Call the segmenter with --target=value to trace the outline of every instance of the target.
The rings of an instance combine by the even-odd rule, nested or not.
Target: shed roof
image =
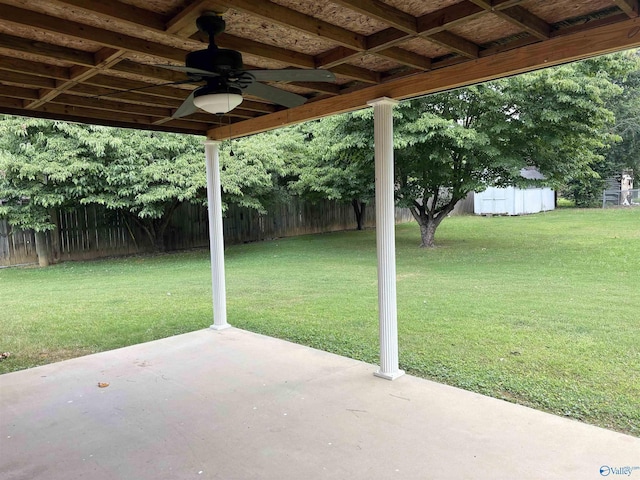
[[[638,0],[307,0],[100,0],[0,0],[0,112],[127,127],[201,134],[220,139],[240,136],[326,115],[362,108],[369,99],[385,96],[402,99],[640,45]],[[224,12],[228,30],[217,39],[220,46],[241,51],[247,68],[327,68],[337,75],[337,83],[279,83],[277,87],[304,95],[309,100],[302,106],[288,109],[247,95],[242,105],[223,117],[199,112],[177,120],[171,116],[196,85],[161,85],[186,79],[185,74],[154,66],[158,64],[182,65],[187,52],[204,48],[207,42],[197,30],[195,19],[204,11]],[[137,92],[125,90],[150,86]]]

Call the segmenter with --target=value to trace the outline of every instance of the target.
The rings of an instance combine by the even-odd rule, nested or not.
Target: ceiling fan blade
[[[190,115],[194,113],[198,110],[194,103],[195,89],[185,100],[181,105],[174,113],[171,117],[175,119],[183,117]]]
[[[253,82],[244,88],[244,91],[249,94],[259,97],[286,107],[293,107],[301,105],[305,103],[307,99],[303,96],[289,92],[267,85],[257,82]]]
[[[247,70],[257,81],[277,81],[300,82],[334,82],[336,78],[332,71],[318,69],[314,70],[304,69],[276,69],[272,70]]]
[[[189,74],[189,73],[201,76],[210,77],[216,77],[220,74],[214,72],[185,66],[180,66],[165,64],[156,64],[152,66],[183,72]]]

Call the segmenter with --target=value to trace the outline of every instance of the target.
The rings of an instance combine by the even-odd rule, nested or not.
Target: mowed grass
[[[444,221],[437,233],[437,249],[419,249],[419,231],[415,223],[397,227],[397,261],[400,364],[409,373],[640,436],[640,210],[564,210],[524,217],[454,217]],[[167,255],[66,263],[45,269],[17,268],[0,270],[0,326],[2,333],[0,349],[13,355],[0,363],[0,371],[5,372],[203,328],[212,324],[209,252],[201,251]],[[282,338],[373,363],[378,361],[378,345],[375,231],[351,232],[300,237],[231,247],[226,250],[228,320],[234,326]]]

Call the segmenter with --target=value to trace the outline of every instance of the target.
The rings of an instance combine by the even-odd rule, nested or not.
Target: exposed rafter
[[[227,20],[227,32],[215,37],[220,47],[242,52],[246,69],[327,68],[336,74],[338,82],[267,82],[280,89],[307,97],[305,105],[290,109],[247,94],[241,105],[226,116],[224,123],[235,132],[252,132],[256,125],[268,127],[353,108],[354,100],[366,95],[408,96],[429,91],[441,84],[455,85],[489,65],[498,74],[512,71],[514,61],[533,69],[550,64],[557,54],[570,57],[578,38],[594,53],[634,45],[640,29],[637,0],[610,0],[535,2],[528,0],[461,0],[412,2],[408,0],[323,0],[300,2],[289,0],[156,0],[147,3],[116,0],[89,2],[82,0],[0,0],[0,112],[30,115],[123,126],[204,133],[222,120],[199,111],[178,120],[171,118],[187,96],[205,81],[192,77],[192,85],[177,84],[189,80],[187,73],[160,67],[182,65],[188,52],[204,49],[208,40],[197,30],[196,19],[204,12],[218,12]],[[600,46],[592,43],[592,37],[606,31],[616,40],[602,37]],[[526,59],[519,54],[534,51],[536,55]],[[547,60],[537,53],[547,51]],[[223,132],[216,126],[217,137]]]
[[[615,0],[615,4],[625,13],[632,18],[638,17],[639,11],[638,0]]]

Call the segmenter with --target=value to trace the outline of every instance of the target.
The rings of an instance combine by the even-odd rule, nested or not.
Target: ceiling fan
[[[185,83],[207,82],[192,92],[171,117],[180,118],[196,112],[198,108],[214,114],[224,114],[236,108],[243,100],[243,92],[286,107],[293,107],[301,105],[308,99],[304,96],[289,92],[261,82],[328,82],[335,81],[335,75],[327,70],[311,69],[244,70],[241,53],[234,50],[219,48],[215,42],[215,36],[225,31],[225,20],[216,12],[205,12],[195,21],[198,29],[209,36],[209,48],[192,52],[186,55],[185,66],[163,65],[158,66],[187,73],[188,79]]]

